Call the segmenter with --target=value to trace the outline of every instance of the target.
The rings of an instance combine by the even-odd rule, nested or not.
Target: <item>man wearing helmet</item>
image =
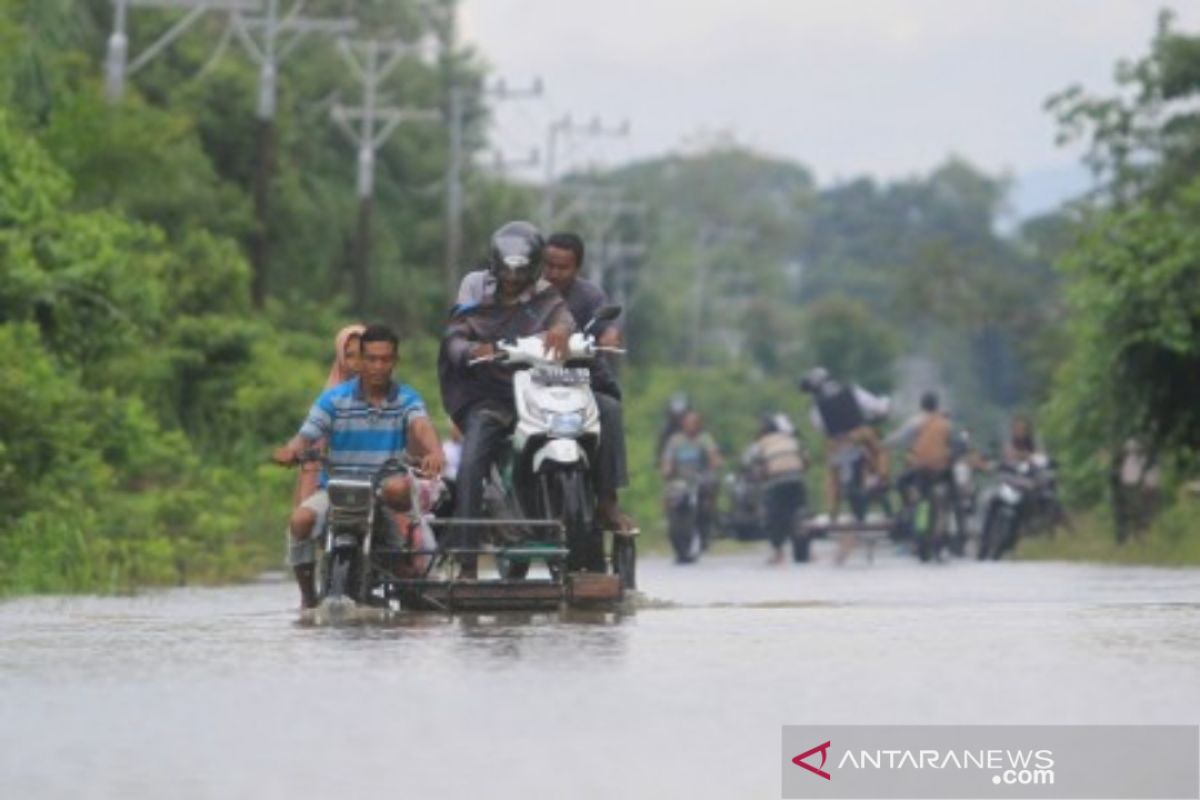
[[[501,226],[492,236],[488,267],[496,289],[475,302],[456,305],[447,324],[439,354],[439,380],[445,409],[463,433],[463,447],[457,479],[456,518],[476,518],[482,515],[483,481],[515,421],[511,371],[492,363],[469,368],[469,361],[495,354],[495,341],[544,333],[546,349],[563,355],[575,322],[559,291],[540,281],[544,240],[537,228],[530,223],[518,221]],[[476,548],[477,529],[464,526],[455,532],[456,541],[466,548]],[[474,578],[477,569],[474,557],[463,557],[463,578]]]
[[[887,474],[887,459],[876,432],[870,422],[887,417],[890,411],[890,400],[886,397],[878,397],[855,384],[845,384],[834,379],[824,367],[815,367],[807,373],[800,382],[800,388],[811,395],[813,399],[810,420],[814,428],[828,438],[826,448],[828,463],[825,488],[826,506],[832,522],[840,506],[840,487],[835,468],[846,448],[856,445],[862,447],[866,455],[867,471],[877,484],[885,482]]]

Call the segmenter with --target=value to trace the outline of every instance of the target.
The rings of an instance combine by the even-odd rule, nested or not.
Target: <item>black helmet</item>
[[[514,275],[531,284],[541,276],[544,239],[538,228],[531,223],[523,221],[513,221],[504,225],[492,234],[488,266],[492,275],[498,279],[507,274]]]
[[[925,391],[920,398],[920,405],[923,411],[930,412],[934,412],[938,410],[939,404],[939,397],[937,393],[933,391]]]

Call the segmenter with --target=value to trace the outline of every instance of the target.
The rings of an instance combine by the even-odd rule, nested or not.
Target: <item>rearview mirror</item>
[[[618,305],[606,305],[597,310],[592,319],[585,328],[585,332],[589,331],[599,324],[607,322],[617,318],[622,312],[622,307]]]

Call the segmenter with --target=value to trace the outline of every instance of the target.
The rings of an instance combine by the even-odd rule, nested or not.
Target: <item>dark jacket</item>
[[[551,286],[529,294],[524,299],[513,305],[501,305],[494,296],[485,298],[472,308],[456,308],[446,326],[439,354],[438,369],[443,406],[460,427],[470,407],[481,401],[495,402],[505,408],[513,408],[512,369],[499,364],[485,364],[469,367],[470,351],[475,344],[533,335],[556,326],[564,326],[574,331],[573,317],[562,296]]]

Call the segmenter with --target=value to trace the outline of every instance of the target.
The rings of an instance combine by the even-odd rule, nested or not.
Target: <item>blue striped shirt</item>
[[[310,440],[326,439],[330,462],[339,466],[377,468],[388,460],[401,457],[406,448],[408,426],[412,420],[427,416],[425,405],[419,394],[409,386],[394,383],[385,401],[378,407],[369,404],[361,388],[359,379],[355,378],[326,390],[313,405],[299,432],[300,437]]]

